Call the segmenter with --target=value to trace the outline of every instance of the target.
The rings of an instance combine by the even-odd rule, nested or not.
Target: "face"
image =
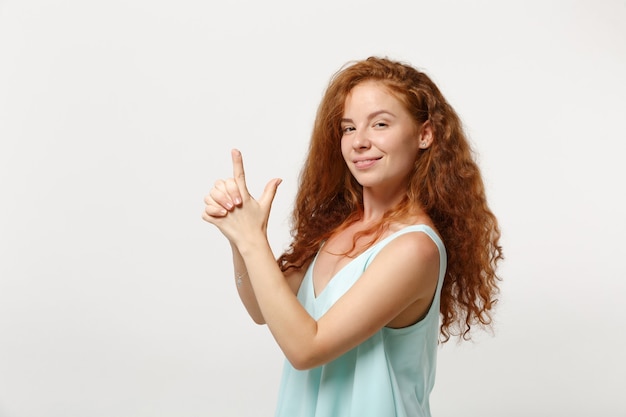
[[[384,190],[391,192],[405,192],[409,176],[412,171],[419,150],[428,147],[433,138],[424,133],[426,129],[420,132],[411,116],[402,103],[381,83],[374,81],[365,81],[354,87],[346,98],[341,127],[342,131],[341,147],[344,160],[355,179],[365,188]]]

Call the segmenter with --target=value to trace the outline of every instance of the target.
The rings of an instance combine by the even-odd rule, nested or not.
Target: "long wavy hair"
[[[448,264],[441,295],[440,311],[441,315],[440,340],[445,344],[453,335],[468,340],[473,326],[488,327],[492,322],[492,313],[498,291],[497,262],[503,258],[497,219],[488,207],[482,178],[458,116],[429,77],[425,74],[406,64],[382,58],[371,57],[347,66],[334,75],[320,104],[314,125],[307,158],[301,173],[299,186],[292,218],[292,243],[278,259],[281,270],[299,269],[307,265],[319,250],[321,243],[338,230],[358,220],[363,211],[362,188],[350,173],[341,153],[341,125],[346,97],[355,86],[366,80],[373,80],[381,83],[405,105],[419,128],[428,121],[433,129],[434,139],[430,147],[418,152],[405,197],[398,205],[384,215],[380,222],[361,234],[372,234],[376,240],[391,222],[404,219],[416,206],[421,208],[429,215],[446,245]]]

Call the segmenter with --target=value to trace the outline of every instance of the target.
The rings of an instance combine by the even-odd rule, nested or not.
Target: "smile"
[[[365,169],[369,168],[374,165],[377,161],[381,159],[383,157],[378,157],[380,158],[358,160],[354,161],[354,164],[357,169]]]

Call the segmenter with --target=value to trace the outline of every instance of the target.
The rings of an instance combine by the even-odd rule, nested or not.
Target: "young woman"
[[[241,153],[232,151],[233,178],[218,181],[207,197],[203,218],[218,227],[231,243],[237,291],[254,322],[267,325],[286,357],[276,417],[345,417],[430,416],[429,395],[434,384],[437,343],[457,335],[467,340],[474,325],[489,326],[497,289],[496,263],[502,258],[497,221],[487,205],[483,183],[459,119],[433,82],[423,73],[407,65],[381,58],[371,58],[349,65],[333,77],[319,108],[293,214],[293,242],[277,263],[266,238],[267,222],[279,179],[270,180],[258,201],[247,192]]]

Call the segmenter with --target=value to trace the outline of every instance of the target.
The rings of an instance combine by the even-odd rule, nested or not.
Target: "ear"
[[[434,134],[432,126],[429,121],[426,121],[421,127],[418,139],[419,142],[418,145],[420,149],[426,149],[430,147],[434,139]]]

